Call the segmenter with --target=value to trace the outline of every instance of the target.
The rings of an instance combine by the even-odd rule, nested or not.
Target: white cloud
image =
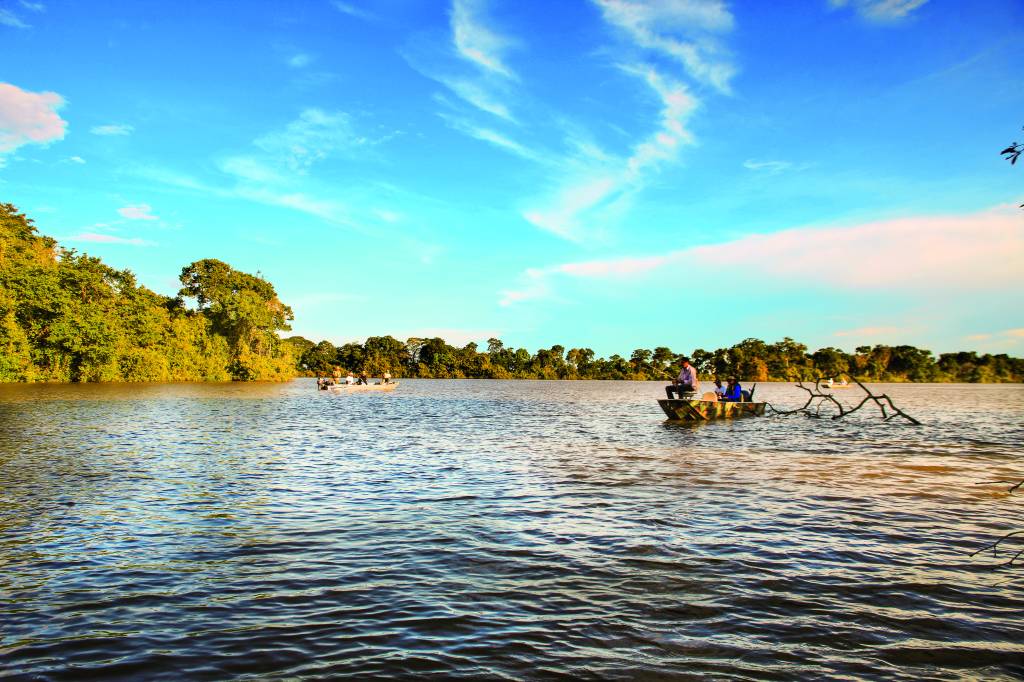
[[[453,0],[451,15],[451,26],[455,47],[461,56],[488,71],[507,78],[515,78],[515,74],[503,62],[503,53],[514,44],[509,38],[501,35],[485,24],[484,15],[484,0]]]
[[[332,0],[332,5],[340,12],[344,14],[365,20],[372,19],[372,15],[364,10],[350,3],[344,2],[340,0]]]
[[[134,133],[134,127],[126,124],[108,124],[106,125],[95,126],[90,129],[91,134],[102,136],[126,136]]]
[[[312,61],[312,58],[309,54],[299,53],[288,58],[287,65],[293,68],[302,68],[309,65]]]
[[[69,161],[78,164],[84,164],[87,162],[82,157],[75,155],[77,156],[73,156],[68,159]]]
[[[703,269],[714,273],[722,263],[729,263],[730,270],[758,280],[759,284],[815,282],[818,286],[856,291],[885,290],[927,292],[929,296],[945,292],[1021,291],[1024,287],[1024,216],[1014,207],[1000,207],[968,215],[916,216],[849,226],[796,228],[763,235],[752,235],[731,242],[695,247],[651,256],[625,257],[562,264],[528,270],[524,277],[529,285],[519,290],[502,292],[501,304],[537,297],[537,292],[547,293],[552,277],[561,277],[626,280],[647,276],[663,268],[685,266],[695,279]]]
[[[87,232],[72,236],[63,238],[62,241],[77,242],[84,242],[127,245],[138,246],[156,246],[154,242],[149,241],[138,238],[127,238],[106,234]]]
[[[556,193],[542,202],[542,206],[524,210],[522,215],[525,220],[562,238],[579,241],[593,234],[595,227],[603,224],[627,208],[635,193],[642,190],[649,174],[656,171],[662,164],[676,160],[682,146],[693,143],[693,137],[686,127],[686,121],[698,104],[684,85],[665,77],[651,67],[623,67],[624,71],[638,77],[656,94],[661,105],[659,127],[645,139],[635,145],[627,159],[615,159],[587,145],[579,150],[581,158],[570,160],[568,176]],[[599,158],[606,161],[595,163]]]
[[[452,128],[479,140],[487,142],[503,150],[529,160],[541,162],[545,160],[543,155],[513,140],[507,136],[492,129],[478,125],[466,119],[441,113],[437,114]]]
[[[45,5],[41,3],[37,2],[32,2],[28,0],[20,0],[21,6],[29,10],[36,12],[40,12],[45,11]]]
[[[722,0],[663,0],[659,2],[642,2],[638,0],[594,0],[599,7],[606,22],[621,30],[631,37],[637,46],[663,54],[679,62],[691,77],[725,92],[729,91],[729,82],[735,73],[735,68],[713,36],[733,28],[733,17]]]
[[[768,160],[760,161],[752,159],[748,159],[743,162],[743,167],[749,170],[766,172],[770,174],[775,174],[796,168],[792,162],[776,160]]]
[[[908,17],[910,13],[924,5],[929,0],[829,0],[833,7],[844,7],[850,5],[863,17],[870,20],[881,22],[892,22],[901,20]]]
[[[355,133],[349,116],[343,112],[326,112],[317,108],[309,108],[302,111],[299,118],[287,124],[283,130],[263,135],[254,141],[255,145],[286,165],[292,172],[305,173],[314,164],[337,152],[345,152],[374,143],[374,141]]]
[[[490,90],[471,80],[454,78],[437,77],[436,80],[447,86],[451,91],[474,107],[515,124],[516,120],[506,105],[500,101]]]
[[[284,179],[279,172],[256,158],[245,156],[227,157],[219,163],[222,171],[229,174],[248,181],[263,183],[280,182]]]
[[[63,98],[55,92],[44,92],[36,93],[23,90],[9,83],[0,83],[0,157],[28,144],[46,145],[65,136],[67,124],[57,112],[64,104]]]
[[[117,209],[118,213],[125,218],[131,220],[143,220],[147,221],[156,220],[159,218],[151,213],[152,207],[147,204],[139,204],[137,205],[130,205]]]
[[[0,8],[0,25],[4,25],[16,28],[27,29],[31,26],[22,21],[19,17],[9,10]]]

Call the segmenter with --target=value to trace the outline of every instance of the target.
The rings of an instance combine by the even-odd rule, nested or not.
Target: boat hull
[[[764,415],[766,403],[762,402],[740,402],[708,401],[696,399],[661,399],[657,401],[669,420],[699,422],[708,421],[714,419]]]

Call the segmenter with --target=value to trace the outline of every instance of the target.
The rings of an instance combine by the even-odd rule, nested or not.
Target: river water
[[[691,425],[666,423],[656,403],[660,383],[405,380],[393,394],[319,394],[309,379],[287,384],[0,386],[0,679],[333,679],[341,677],[516,679],[792,679],[796,678],[1009,679],[1024,674],[1024,570],[992,570],[1006,555],[969,557],[971,552],[1024,523],[1024,492],[975,482],[1024,477],[1024,386],[876,385],[924,424],[884,423],[866,409],[842,421],[796,417],[751,418]],[[799,388],[763,383],[756,396],[792,408],[804,402]],[[851,403],[857,389],[835,393]]]

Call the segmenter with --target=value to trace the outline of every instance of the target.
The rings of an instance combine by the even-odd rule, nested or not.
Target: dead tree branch
[[[795,385],[808,393],[808,399],[802,407],[791,410],[780,410],[767,403],[773,415],[783,416],[800,413],[815,417],[821,417],[821,406],[827,403],[834,404],[839,413],[831,416],[833,420],[842,418],[857,411],[870,401],[874,402],[879,408],[884,421],[888,421],[898,416],[903,418],[915,425],[920,425],[920,422],[899,409],[886,394],[876,395],[860,382],[854,379],[855,383],[867,394],[855,407],[846,407],[836,399],[832,393],[823,392],[821,384],[824,378],[819,377],[815,381],[813,389],[808,387],[801,381]]]
[[[1020,534],[1024,534],[1024,530],[1013,531],[1004,535],[992,543],[981,548],[970,555],[972,557],[985,551],[991,549],[994,557],[998,556],[998,549],[1000,544],[1009,539]],[[1024,554],[1024,547],[1016,551],[1009,560],[995,567],[998,568],[1003,567],[1012,568],[1015,564]]]
[[[1014,484],[1014,482],[1009,480],[983,481],[981,482],[976,482],[975,485],[998,484],[1006,484],[1011,485],[1007,492],[1011,494],[1018,489],[1024,484],[1024,479]]]

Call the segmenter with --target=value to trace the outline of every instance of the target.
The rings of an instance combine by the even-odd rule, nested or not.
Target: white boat
[[[843,389],[850,388],[852,385],[845,380],[839,382],[835,382],[832,378],[820,381],[820,387],[828,389]]]

